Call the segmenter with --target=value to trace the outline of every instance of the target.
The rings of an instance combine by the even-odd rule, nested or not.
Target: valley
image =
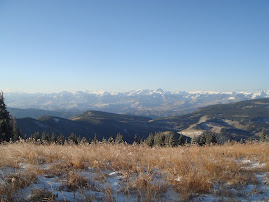
[[[45,132],[51,134],[54,132],[58,135],[63,134],[67,137],[73,132],[78,136],[92,138],[97,135],[98,139],[114,137],[119,133],[123,135],[125,141],[131,144],[135,135],[144,139],[151,133],[170,131],[177,132],[178,136],[181,134],[191,138],[198,136],[207,131],[217,133],[219,142],[224,142],[228,140],[246,140],[250,138],[259,139],[261,131],[269,132],[269,98],[263,98],[238,102],[227,104],[223,104],[213,105],[201,108],[189,114],[177,116],[154,119],[150,118],[131,115],[118,114],[98,111],[88,111],[72,117],[68,119],[52,116],[42,116],[37,119],[29,118],[23,118],[17,119],[17,123],[23,134],[28,137],[36,132],[40,133]]]

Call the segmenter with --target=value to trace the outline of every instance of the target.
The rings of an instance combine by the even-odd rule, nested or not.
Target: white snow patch
[[[53,118],[53,120],[57,123],[61,120],[57,118]]]
[[[180,182],[181,178],[179,175],[175,180],[175,181]]]
[[[59,176],[49,175],[39,175],[35,183],[22,190],[23,195],[18,195],[18,200],[30,199],[32,198],[31,191],[34,189],[43,189],[51,192],[56,196],[55,201],[85,201],[94,199],[94,201],[104,201],[104,189],[109,188],[112,192],[113,199],[117,201],[138,201],[138,196],[136,191],[132,192],[129,194],[123,194],[126,187],[126,182],[131,183],[141,175],[147,175],[150,173],[144,173],[143,170],[140,174],[131,176],[127,179],[122,171],[113,170],[99,170],[89,167],[88,169],[75,171],[84,178],[98,187],[98,189],[90,188],[81,189],[72,192],[68,192],[65,187],[63,190],[61,187],[66,181],[66,175]],[[243,185],[243,187],[239,189],[227,185],[227,189],[233,194],[232,198],[226,197],[223,198],[221,195],[214,195],[214,193],[197,195],[191,200],[196,201],[227,201],[235,199],[237,201],[265,201],[269,199],[269,190],[268,186],[269,180],[269,173],[257,173],[256,176],[260,184],[256,185],[248,184],[250,185]],[[0,186],[6,186],[5,177],[12,173],[20,173],[26,170],[30,165],[23,163],[19,164],[19,169],[5,168],[0,168]],[[156,199],[158,201],[180,201],[180,194],[171,186],[165,186],[168,187],[166,192]],[[157,169],[152,169],[151,175],[152,179],[150,182],[157,185],[166,184],[167,177],[166,174]],[[235,161],[238,163],[243,164],[245,169],[262,168],[266,163],[261,163],[255,159],[251,160],[247,159],[242,159]],[[39,166],[40,168],[49,170],[52,163]],[[106,179],[98,180],[94,180],[101,172]],[[176,176],[175,181],[180,182],[182,178],[181,176]]]
[[[115,172],[113,172],[109,173],[109,176],[116,175],[120,172],[113,171]]]

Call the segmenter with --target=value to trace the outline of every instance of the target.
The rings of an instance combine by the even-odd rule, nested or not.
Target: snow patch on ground
[[[155,168],[149,173],[144,172],[142,168],[140,173],[130,175],[130,173],[124,173],[123,171],[99,169],[89,167],[82,170],[78,169],[73,170],[68,173],[63,173],[59,175],[51,174],[39,174],[33,184],[18,192],[15,197],[18,200],[33,200],[34,195],[32,190],[45,190],[52,193],[55,197],[55,201],[108,201],[110,196],[116,201],[138,201],[138,191],[131,188],[139,179],[146,180],[153,185],[161,186],[163,185],[167,188],[164,192],[159,194],[157,200],[160,201],[179,201],[182,199],[179,193],[171,186],[167,185],[167,180],[169,180],[169,176]],[[234,187],[228,184],[218,185],[214,185],[212,192],[213,193],[196,195],[191,199],[194,201],[269,201],[269,173],[255,173],[258,183],[254,184],[243,185],[239,187]],[[6,186],[10,183],[7,179],[10,174],[20,174],[35,166],[23,163],[19,163],[18,168],[4,167],[0,168],[0,188]],[[75,174],[80,176],[88,182],[87,187],[83,187],[83,186],[76,188],[71,192],[68,188],[67,174]],[[266,164],[262,163],[255,159],[250,160],[246,159],[240,159],[235,162],[242,165],[242,169],[250,170],[259,168],[263,168]],[[64,162],[61,161],[52,163],[40,165],[35,167],[48,171],[52,168],[52,164],[59,164]],[[176,182],[180,182],[182,178],[181,176],[177,176],[174,180]],[[231,193],[229,197],[223,195],[222,191]]]

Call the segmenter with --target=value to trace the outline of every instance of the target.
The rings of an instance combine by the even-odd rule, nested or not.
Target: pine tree
[[[170,134],[166,134],[164,137],[164,144],[165,146],[170,147],[171,146],[170,143]]]
[[[114,143],[114,140],[112,136],[108,138],[108,143]]]
[[[86,137],[83,137],[80,142],[80,144],[84,144],[88,143],[88,141]]]
[[[68,138],[68,142],[71,143],[78,144],[77,135],[76,137],[75,133],[72,132]]]
[[[183,146],[184,144],[184,138],[182,134],[180,134],[178,142],[179,145]]]
[[[242,137],[240,140],[240,144],[243,144],[244,142]]]
[[[33,136],[34,141],[36,142],[40,139],[40,135],[39,132],[35,132]]]
[[[266,134],[264,130],[262,130],[260,137],[260,141],[263,142],[267,141],[266,140]]]
[[[143,144],[143,141],[144,143],[142,136],[139,140],[139,144]]]
[[[146,138],[145,142],[148,146],[153,147],[154,143],[154,137],[152,133],[151,132],[147,138]]]
[[[91,138],[89,136],[88,141],[88,143],[91,144],[92,142]]]
[[[115,143],[119,144],[123,142],[123,134],[122,136],[119,132],[116,136],[115,141]]]
[[[154,138],[154,145],[159,146],[164,146],[165,144],[165,135],[163,133],[159,132],[157,133],[155,133]]]
[[[20,135],[20,131],[17,127],[17,122],[15,116],[12,121],[13,121],[13,129],[12,140],[15,141],[19,140]]]
[[[170,136],[169,141],[169,146],[173,147],[177,146],[177,142],[175,136],[175,134],[173,133],[168,136]]]
[[[213,133],[211,139],[211,143],[216,144],[218,143],[216,133]]]
[[[77,138],[77,141],[79,145],[81,142],[81,137],[80,134]]]
[[[107,141],[105,137],[102,138],[102,143],[106,143]]]
[[[49,143],[50,141],[49,135],[45,132],[43,132],[41,137],[42,143]]]
[[[60,133],[60,137],[59,135],[58,138],[57,142],[62,145],[64,145],[66,139],[65,138],[62,133],[61,135]]]
[[[57,137],[55,133],[53,131],[51,137],[51,142],[54,143],[58,142],[57,141]]]
[[[98,140],[97,135],[95,132],[94,138],[92,142],[95,144],[97,144]]]
[[[191,143],[194,144],[198,144],[199,142],[199,136],[193,135],[195,136],[191,139]]]
[[[0,142],[5,141],[9,141],[13,136],[12,126],[11,119],[11,115],[10,117],[8,110],[7,112],[6,106],[4,102],[4,99],[2,91],[0,94]]]
[[[133,144],[139,144],[139,139],[135,133]]]
[[[204,132],[200,137],[199,141],[199,145],[205,145],[206,143],[206,135]]]
[[[212,136],[210,132],[204,134],[206,141],[205,140],[206,144],[206,145],[210,145],[212,141]]]

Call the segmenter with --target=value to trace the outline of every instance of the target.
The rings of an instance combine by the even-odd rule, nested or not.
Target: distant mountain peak
[[[265,98],[269,97],[269,90],[266,90],[254,92],[228,92],[206,91],[181,91],[173,92],[164,90],[160,88],[152,90],[146,89],[141,89],[124,92],[91,91],[64,92],[43,94],[41,93],[32,94],[14,93],[6,93],[5,95],[7,107],[26,109],[31,108],[62,112],[79,112],[93,110],[124,114],[131,114],[140,116],[161,117],[173,116],[188,113],[202,107],[214,104],[222,104],[259,98]]]

